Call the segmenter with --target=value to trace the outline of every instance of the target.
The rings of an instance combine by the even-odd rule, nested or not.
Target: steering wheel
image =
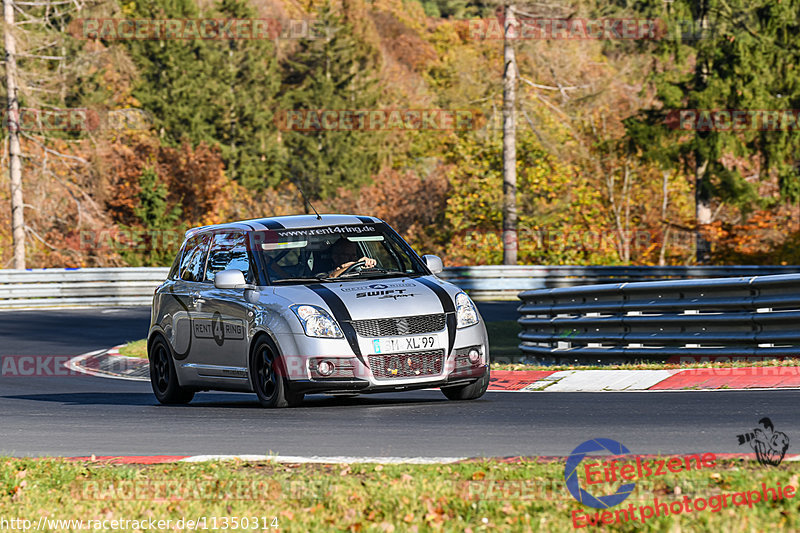
[[[366,262],[367,261],[361,260],[356,262],[348,267],[342,272],[339,275],[339,277],[352,271],[356,269],[357,268],[361,268],[365,266]]]

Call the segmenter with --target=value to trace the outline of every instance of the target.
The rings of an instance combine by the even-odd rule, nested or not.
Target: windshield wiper
[[[271,280],[272,284],[287,282],[308,282],[306,281],[316,282],[321,280],[323,281],[327,281],[331,278],[317,278],[301,277],[296,278],[286,278]]]
[[[397,270],[392,270],[376,267],[362,272],[370,273],[371,272],[378,272],[384,274],[393,274],[408,275],[409,273]]]
[[[370,269],[366,269],[359,272],[353,272],[341,275],[336,278],[327,278],[330,279],[344,279],[356,277],[370,277],[392,275],[412,276],[417,273],[410,273],[394,270],[390,270],[378,268],[374,268]]]

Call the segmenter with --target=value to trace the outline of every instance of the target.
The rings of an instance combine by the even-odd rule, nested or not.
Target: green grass
[[[119,350],[120,355],[125,356],[137,358],[147,358],[147,352],[146,339],[143,339],[131,342],[130,342],[121,347]]]
[[[148,466],[114,466],[49,459],[0,459],[0,518],[38,520],[43,513],[52,519],[171,519],[207,517],[276,517],[281,531],[455,531],[574,531],[571,511],[592,512],[576,502],[564,487],[563,463],[528,462],[519,464],[480,461],[449,465],[287,465],[268,463],[182,463]],[[638,481],[633,495],[620,506],[651,504],[653,497],[670,501],[755,489],[762,483],[798,486],[798,467],[795,462],[768,468],[748,461],[724,461],[711,469],[667,474]],[[799,503],[793,499],[725,509],[716,513],[702,511],[648,520],[644,525],[631,523],[604,527],[614,531],[800,531]],[[600,485],[591,487],[590,492],[601,495],[615,489],[602,490]],[[58,531],[73,531],[62,526]]]

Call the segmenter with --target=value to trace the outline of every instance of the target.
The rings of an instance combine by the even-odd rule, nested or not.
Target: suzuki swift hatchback
[[[355,394],[439,387],[448,399],[464,400],[482,397],[489,383],[489,356],[486,329],[475,305],[464,292],[434,275],[442,271],[442,260],[429,254],[420,258],[389,225],[373,217],[342,215],[305,215],[252,220],[190,229],[166,281],[155,291],[148,341],[151,383],[157,399],[164,404],[187,403],[201,390],[254,392],[263,406],[280,407],[296,404],[310,393]]]

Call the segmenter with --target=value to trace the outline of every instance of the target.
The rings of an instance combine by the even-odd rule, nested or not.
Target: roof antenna
[[[306,196],[304,194],[303,197],[307,204],[309,205],[316,215],[317,220],[321,220],[322,218],[321,216],[314,207],[312,203],[304,197]],[[302,192],[301,190],[301,194],[302,196]]]
[[[321,220],[322,218],[313,205],[307,198],[302,188],[293,179],[289,178],[292,183],[293,183],[300,193],[302,198],[307,205],[313,210],[316,215],[317,220]]]

